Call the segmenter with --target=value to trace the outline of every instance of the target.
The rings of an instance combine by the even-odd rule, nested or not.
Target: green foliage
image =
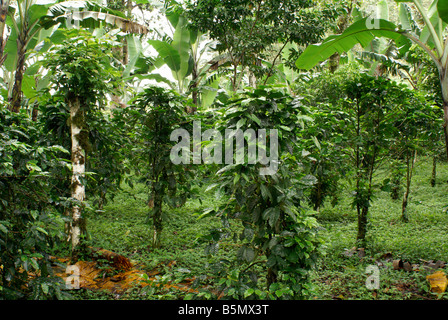
[[[75,97],[79,97],[82,101],[81,105],[93,107],[97,105],[104,106],[105,100],[105,94],[111,92],[114,88],[114,82],[119,75],[118,71],[113,67],[112,46],[117,44],[111,38],[104,36],[103,38],[95,37],[90,33],[82,30],[73,29],[66,32],[71,41],[66,41],[61,44],[54,47],[52,51],[47,56],[44,65],[50,70],[53,75],[53,89],[68,99]]]
[[[242,75],[237,73],[237,68],[241,66],[241,74],[247,67],[258,77],[268,74],[272,71],[262,66],[261,61],[268,60],[269,52],[277,43],[286,44],[291,42],[300,45],[319,41],[332,21],[336,16],[337,12],[330,6],[318,6],[311,1],[306,0],[300,1],[281,1],[273,0],[256,3],[248,0],[230,1],[208,0],[204,1],[189,1],[187,5],[187,14],[193,25],[203,32],[209,31],[212,39],[220,41],[217,50],[228,54],[228,60],[233,69],[232,82],[232,90],[235,91],[242,86],[240,82]]]
[[[308,195],[308,199],[314,210],[319,211],[324,204],[328,197],[332,198],[331,203],[334,207],[337,203],[340,195],[341,180],[347,177],[349,171],[348,156],[344,151],[343,143],[348,138],[344,133],[343,123],[341,120],[344,116],[343,112],[336,109],[330,104],[319,103],[316,107],[311,109],[313,121],[307,125],[305,130],[301,133],[301,141],[304,146],[304,151],[311,153],[307,156],[312,158],[309,169],[311,174],[316,177],[316,182],[311,189]]]
[[[347,146],[353,160],[354,170],[353,174],[354,188],[353,207],[357,208],[359,223],[357,240],[364,241],[367,230],[367,218],[375,187],[372,180],[375,171],[382,160],[388,153],[391,141],[394,137],[395,126],[395,119],[400,104],[405,103],[406,92],[403,88],[386,79],[380,78],[376,79],[367,75],[360,75],[359,79],[348,83],[346,89],[348,100],[344,106],[348,116],[345,120],[347,127],[345,133],[348,137]]]
[[[126,119],[128,125],[132,126],[133,130],[129,131],[131,140],[134,146],[130,152],[131,162],[136,173],[147,185],[149,192],[148,204],[152,209],[150,215],[153,219],[153,245],[157,248],[160,244],[160,237],[163,217],[162,208],[163,202],[173,207],[182,206],[190,195],[190,180],[194,173],[193,168],[187,165],[176,165],[170,160],[170,155],[173,145],[170,139],[172,131],[178,128],[189,129],[193,124],[186,111],[186,106],[184,98],[173,91],[166,91],[161,88],[151,87],[146,89],[134,100],[132,108],[127,109]]]
[[[307,162],[306,157],[298,157],[296,151],[298,147],[297,135],[303,127],[308,111],[299,101],[284,93],[284,88],[260,87],[252,92],[247,90],[238,98],[229,102],[222,111],[222,120],[218,120],[217,126],[220,130],[245,128],[254,130],[265,129],[278,129],[279,170],[271,175],[261,175],[259,170],[264,166],[260,163],[250,164],[246,161],[242,163],[228,164],[218,171],[213,187],[223,191],[230,196],[229,200],[209,213],[217,212],[223,223],[222,229],[215,229],[210,235],[210,253],[224,239],[229,238],[238,243],[238,250],[232,259],[219,259],[212,267],[221,276],[220,289],[226,297],[239,299],[256,298],[258,293],[262,297],[289,299],[294,298],[305,298],[310,294],[307,282],[307,273],[313,266],[318,257],[320,241],[318,234],[318,226],[315,220],[299,203],[303,198],[303,191],[312,184],[313,177],[307,175],[301,162]],[[258,265],[264,265],[263,280],[259,280],[255,270]],[[274,150],[270,149],[270,155],[274,155]]]
[[[0,151],[2,155],[0,163],[0,259],[2,266],[0,293],[5,299],[20,299],[27,298],[44,299],[64,296],[60,290],[61,279],[52,278],[49,255],[54,248],[63,237],[61,229],[61,220],[54,208],[63,207],[67,205],[57,189],[53,188],[55,181],[53,173],[66,170],[68,166],[66,158],[68,152],[63,147],[46,143],[45,138],[46,134],[23,113],[19,114],[11,113],[2,107],[0,111]],[[32,274],[38,275],[28,286],[24,286]]]

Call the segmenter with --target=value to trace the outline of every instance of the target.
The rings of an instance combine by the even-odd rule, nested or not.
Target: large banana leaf
[[[182,16],[178,16],[176,19],[176,27],[174,32],[172,41],[150,40],[148,42],[158,53],[160,58],[164,61],[171,71],[173,76],[177,82],[179,91],[183,93],[186,79],[192,72],[194,61],[191,52],[191,37],[186,18]]]
[[[123,77],[129,77],[134,68],[143,51],[143,49],[142,44],[139,38],[132,34],[126,36],[126,41],[128,49],[129,58],[129,62],[126,66],[125,70],[123,72]]]
[[[181,60],[179,53],[172,45],[165,41],[157,40],[148,40],[148,43],[157,51],[159,55],[168,66],[173,72],[178,72],[180,69],[180,58]]]
[[[389,21],[383,19],[379,19],[375,22],[379,23],[375,28],[371,28],[367,21],[370,18],[364,18],[354,23],[343,32],[342,34],[330,36],[320,44],[309,45],[296,62],[296,66],[300,69],[308,70],[315,66],[318,63],[327,59],[336,52],[341,53],[346,52],[353,48],[357,43],[364,47],[368,46],[376,37],[385,37],[394,40],[397,46],[402,52],[406,52],[409,48],[411,44],[410,40],[403,35],[404,32],[399,30],[395,24]]]
[[[144,34],[148,33],[148,28],[136,22],[129,20],[121,11],[112,10],[108,8],[89,1],[65,1],[49,6],[48,15],[41,18],[40,25],[47,29],[60,23],[61,25],[66,27],[69,24],[78,24],[83,27],[90,28],[96,28],[100,26],[101,21],[114,26],[125,32]]]
[[[180,62],[179,69],[176,73],[176,80],[181,81],[187,77],[191,72],[192,63],[190,61],[191,52],[190,33],[187,26],[187,22],[186,17],[180,16],[173,36],[173,40],[171,44],[174,49],[178,52],[180,58]]]
[[[435,30],[442,28],[443,31],[446,27],[446,23],[439,19],[438,3],[447,2],[447,0],[443,0],[441,1],[435,0],[431,5],[428,10],[427,14],[429,18],[429,20]],[[432,39],[430,29],[428,25],[425,25],[421,32],[420,36],[420,40],[424,43],[427,44],[432,47],[434,46],[434,39]]]

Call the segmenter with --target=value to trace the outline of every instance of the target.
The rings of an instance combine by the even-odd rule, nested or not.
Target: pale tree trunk
[[[83,217],[83,206],[82,204],[85,199],[85,188],[83,180],[85,176],[85,170],[86,152],[84,147],[85,145],[85,120],[84,111],[82,110],[79,98],[74,98],[69,101],[71,130],[71,141],[72,145],[71,150],[72,169],[71,188],[71,198],[80,203],[73,206],[71,213],[71,223],[69,233],[69,235],[72,247],[72,253],[76,256],[76,252],[79,248],[81,236],[85,233],[85,221]]]

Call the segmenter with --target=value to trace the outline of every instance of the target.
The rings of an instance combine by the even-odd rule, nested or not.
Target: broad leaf
[[[159,40],[148,40],[148,43],[153,46],[153,48],[157,51],[159,55],[168,66],[173,72],[177,72],[180,70],[181,62],[181,58],[177,50],[167,42]]]
[[[439,1],[435,0],[431,5],[428,10],[427,14],[429,18],[430,23],[431,23],[435,30],[438,30],[440,21],[439,17],[440,13],[438,10],[438,3],[448,2],[445,0]],[[426,24],[425,26],[422,30],[420,35],[420,39],[423,43],[427,43],[431,46],[435,45],[434,44],[431,36],[431,32]],[[442,22],[442,26],[440,26],[444,29],[446,27],[446,23]]]
[[[438,0],[437,6],[438,12],[439,17],[446,23],[448,23],[448,0]]]
[[[296,66],[300,69],[308,70],[315,66],[318,63],[327,59],[336,52],[341,53],[346,52],[353,48],[357,43],[364,47],[368,46],[376,37],[385,37],[394,40],[400,49],[405,50],[411,45],[410,40],[405,37],[399,30],[396,25],[389,21],[381,19],[376,20],[378,28],[371,28],[366,21],[370,18],[365,18],[356,22],[349,27],[340,35],[334,35],[329,37],[320,44],[309,45],[296,62]]]
[[[190,65],[190,53],[191,49],[190,40],[190,33],[187,26],[187,20],[182,16],[180,16],[173,36],[173,40],[171,44],[173,48],[177,51],[180,58],[180,63],[179,68],[176,72],[176,80],[180,81],[189,75],[189,71],[191,74]]]
[[[139,38],[134,35],[127,35],[126,38],[127,45],[128,47],[129,61],[124,71],[123,72],[123,77],[128,77],[134,68],[137,62],[140,57],[143,50],[142,45]]]

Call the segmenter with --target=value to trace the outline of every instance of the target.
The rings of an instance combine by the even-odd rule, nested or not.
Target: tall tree
[[[73,203],[69,233],[73,255],[75,259],[79,248],[81,238],[86,229],[86,222],[83,214],[85,195],[86,163],[86,153],[90,150],[89,130],[86,120],[87,114],[100,106],[104,105],[105,95],[112,91],[114,79],[116,75],[111,63],[112,59],[112,45],[104,39],[92,37],[89,33],[81,30],[73,30],[69,34],[70,41],[66,41],[49,54],[46,64],[53,76],[53,87],[57,95],[61,95],[69,107],[70,113],[71,159],[72,163],[71,196]]]
[[[319,41],[324,34],[329,24],[336,16],[336,11],[332,7],[322,6],[317,6],[314,1],[304,0],[274,0],[262,1],[240,0],[204,0],[194,1],[190,0],[187,5],[188,16],[192,22],[200,31],[209,32],[210,37],[219,41],[218,51],[227,54],[227,60],[231,67],[231,88],[234,92],[240,87],[243,76],[247,68],[256,75],[260,77],[269,73],[269,69],[264,71],[260,63],[266,56],[267,50],[275,44],[281,43],[278,54],[274,54],[274,64],[287,44],[291,42],[302,45]]]

